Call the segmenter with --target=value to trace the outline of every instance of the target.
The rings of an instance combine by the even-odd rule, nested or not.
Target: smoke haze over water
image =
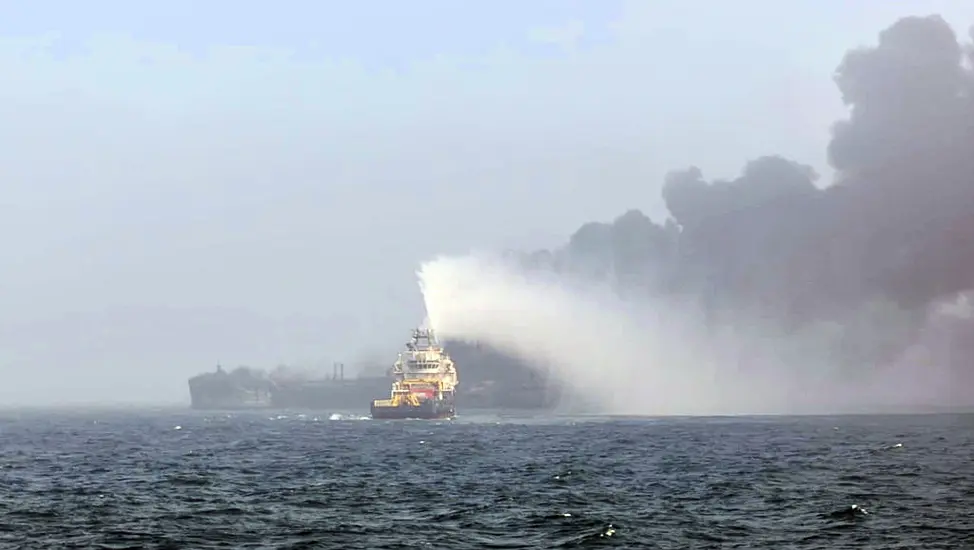
[[[835,124],[828,152],[837,177],[831,185],[818,188],[813,168],[773,155],[750,161],[736,180],[707,182],[695,167],[669,174],[662,191],[671,219],[660,225],[633,209],[610,223],[586,223],[558,250],[492,256],[443,257],[422,265],[419,275],[430,323],[446,338],[481,341],[551,371],[613,412],[647,414],[783,412],[831,412],[973,404],[958,388],[969,387],[974,356],[971,316],[948,307],[974,287],[974,117],[974,51],[939,16],[903,18],[881,33],[877,46],[849,51],[834,78],[851,115]]]
[[[87,3],[74,10],[11,2],[0,31],[0,406],[190,403],[187,378],[243,365],[272,371],[278,364],[330,375],[333,361],[347,365],[346,373],[385,370],[424,309],[413,268],[442,254],[458,262],[431,278],[470,280],[490,305],[508,290],[542,312],[459,308],[469,335],[477,318],[505,320],[523,354],[542,354],[547,369],[573,345],[585,365],[630,370],[626,380],[575,368],[577,380],[608,379],[582,391],[622,406],[647,410],[796,408],[886,397],[891,401],[948,403],[971,399],[974,329],[960,308],[933,316],[974,282],[974,110],[967,24],[974,22],[971,0],[898,0],[897,2],[642,2],[410,3],[380,22],[360,3],[306,3],[308,17],[293,18],[273,4]],[[543,377],[493,350],[455,344],[451,350],[466,366],[464,408],[502,393],[517,407],[585,402],[558,383],[535,392]],[[521,250],[510,259],[462,255],[469,250]],[[583,310],[558,334],[546,322],[566,322],[562,308]],[[954,27],[936,17],[897,19],[910,13],[940,12]]]
[[[527,272],[503,258],[473,255],[438,259],[423,264],[419,275],[429,314],[429,322],[444,339],[482,343],[519,358],[535,368],[548,370],[576,391],[593,400],[605,412],[617,414],[712,414],[852,412],[890,408],[928,406],[942,401],[944,377],[929,377],[929,364],[900,365],[897,370],[854,372],[844,371],[831,356],[844,327],[814,326],[789,335],[756,321],[743,320],[708,331],[698,307],[674,300],[624,301],[600,285],[580,283],[554,273]]]

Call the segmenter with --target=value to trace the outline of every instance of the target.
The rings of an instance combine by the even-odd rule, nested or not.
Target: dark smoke
[[[811,167],[772,154],[747,163],[739,177],[730,181],[707,181],[696,166],[668,174],[661,193],[672,218],[658,225],[635,209],[609,223],[589,223],[578,229],[562,249],[524,255],[522,262],[584,277],[613,281],[620,293],[688,297],[700,303],[713,323],[745,312],[795,331],[814,322],[841,321],[881,303],[904,321],[868,345],[851,332],[842,359],[851,364],[890,362],[917,342],[938,348],[927,355],[970,373],[974,352],[962,343],[974,341],[974,329],[958,321],[931,337],[930,313],[936,307],[974,286],[974,47],[962,43],[941,16],[903,18],[879,34],[877,46],[847,52],[833,77],[850,114],[834,124],[828,155],[837,177],[829,185],[817,186],[819,177]]]

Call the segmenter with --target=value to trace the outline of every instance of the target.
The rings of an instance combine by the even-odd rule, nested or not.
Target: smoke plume
[[[441,258],[424,264],[419,272],[430,322],[444,337],[483,342],[551,371],[613,412],[656,413],[837,411],[876,406],[912,407],[970,400],[955,389],[972,380],[974,330],[970,316],[945,313],[974,285],[974,52],[940,16],[903,18],[881,32],[876,46],[849,51],[836,69],[835,82],[850,114],[835,124],[828,154],[837,174],[834,182],[820,188],[813,168],[772,154],[749,162],[735,180],[707,181],[695,166],[668,174],[661,191],[671,218],[659,225],[635,209],[608,223],[586,223],[560,249],[495,257]]]

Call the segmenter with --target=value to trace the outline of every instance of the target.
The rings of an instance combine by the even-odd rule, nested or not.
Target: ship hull
[[[273,409],[323,410],[327,411],[360,409],[379,392],[388,389],[388,377],[367,377],[344,380],[298,380],[272,384],[268,388],[240,387],[226,376],[214,376],[208,373],[200,376],[207,377],[200,381],[195,377],[189,381],[190,407],[195,410],[250,410]]]
[[[449,400],[436,400],[430,399],[422,402],[417,406],[407,404],[391,405],[377,405],[374,401],[371,406],[371,415],[373,419],[450,419],[455,417],[455,406]]]

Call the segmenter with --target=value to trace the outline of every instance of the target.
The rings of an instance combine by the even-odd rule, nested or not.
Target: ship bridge
[[[396,379],[405,382],[417,383],[426,382],[433,384],[442,385],[450,389],[456,385],[456,371],[451,359],[439,345],[432,330],[419,328],[413,330],[411,340],[406,343],[404,351],[400,353],[393,370]]]

